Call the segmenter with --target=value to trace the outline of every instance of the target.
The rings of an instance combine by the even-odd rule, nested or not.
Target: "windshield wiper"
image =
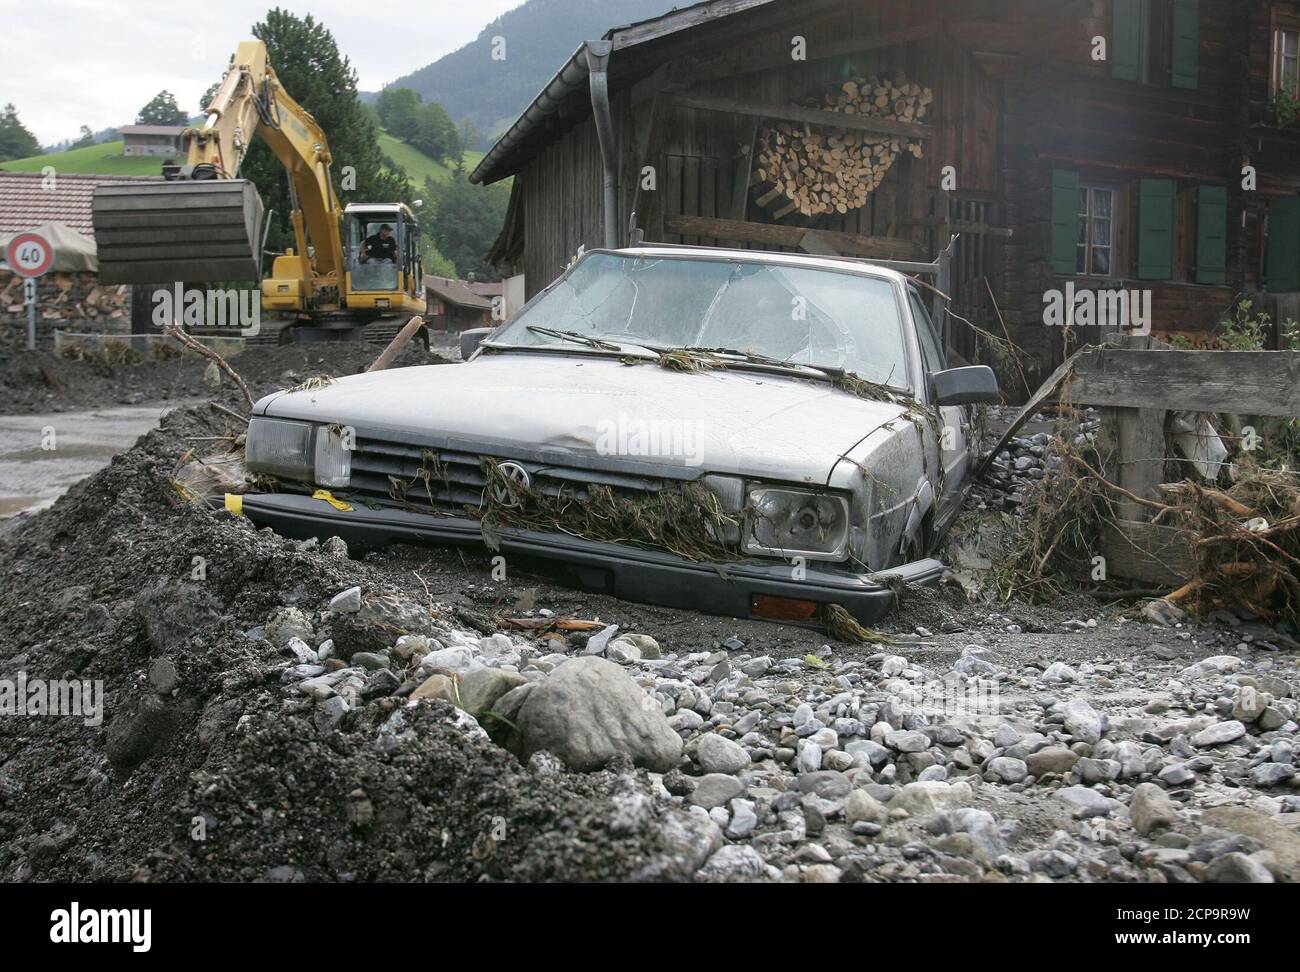
[[[822,367],[783,360],[752,352],[729,348],[714,348],[694,346],[675,346],[666,348],[646,346],[657,353],[680,352],[742,359],[736,364],[747,364],[792,371],[803,369],[826,373],[830,370]]]
[[[623,350],[620,345],[608,342],[576,332],[554,329],[537,325],[526,325],[527,330],[534,333],[582,344],[599,350],[618,351]]]

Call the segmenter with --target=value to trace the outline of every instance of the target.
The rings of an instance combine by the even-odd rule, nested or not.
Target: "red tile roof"
[[[48,222],[61,223],[92,239],[94,235],[91,214],[92,196],[96,186],[144,181],[159,181],[157,177],[85,175],[57,173],[48,186],[42,173],[0,172],[0,235],[26,231]]]

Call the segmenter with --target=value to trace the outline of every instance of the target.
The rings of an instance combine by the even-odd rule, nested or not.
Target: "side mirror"
[[[988,366],[971,366],[950,369],[934,373],[932,377],[936,404],[943,406],[956,406],[980,403],[996,403],[1001,399],[995,374]]]
[[[474,328],[460,332],[460,347],[462,360],[468,360],[476,351],[481,344],[496,328]]]

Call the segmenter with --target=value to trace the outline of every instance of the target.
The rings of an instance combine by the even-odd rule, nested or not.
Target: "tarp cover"
[[[54,248],[54,261],[50,271],[75,272],[85,271],[98,272],[98,258],[94,241],[65,225],[57,223],[44,223],[25,232],[35,232],[45,238]],[[0,261],[3,261],[10,239],[19,233],[0,233]]]

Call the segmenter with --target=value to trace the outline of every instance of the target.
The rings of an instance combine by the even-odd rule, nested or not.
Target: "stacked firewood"
[[[43,321],[123,321],[129,317],[130,287],[125,285],[111,286],[98,284],[96,276],[92,273],[54,272],[38,280],[37,301],[38,317]],[[8,273],[8,281],[0,280],[0,309],[11,315],[25,315],[22,278]]]
[[[919,140],[856,130],[817,128],[807,124],[783,122],[760,130],[753,179],[758,205],[769,209],[777,219],[795,211],[808,217],[832,213],[843,214],[863,206],[902,152],[907,151],[919,159],[924,153]],[[804,102],[804,107],[911,122],[923,121],[934,98],[932,90],[910,81],[900,72],[891,79],[874,77],[852,79]]]

